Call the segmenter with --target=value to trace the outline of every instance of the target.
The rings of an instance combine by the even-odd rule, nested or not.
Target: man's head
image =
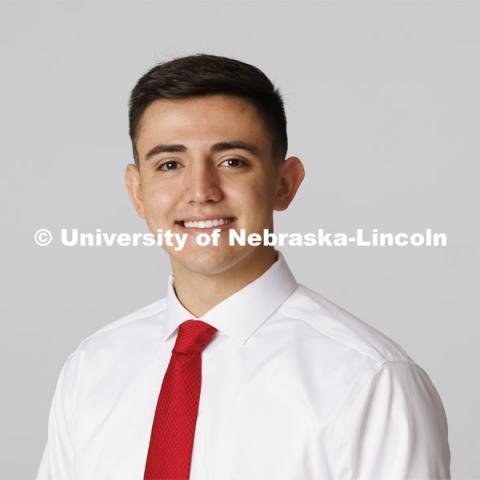
[[[148,106],[156,100],[163,99],[175,100],[212,95],[226,95],[240,97],[254,105],[272,142],[272,157],[278,162],[284,160],[288,149],[287,130],[287,125],[283,102],[279,92],[265,74],[256,67],[240,61],[224,57],[202,54],[198,54],[179,58],[157,65],[140,78],[131,93],[129,105],[129,132],[132,143],[134,158],[137,165],[139,158],[136,144],[141,126],[143,114]]]
[[[255,67],[231,59],[208,55],[196,55],[178,59],[156,66],[140,79],[132,92],[130,103],[130,132],[136,162],[126,169],[126,184],[133,203],[139,215],[145,219],[153,234],[160,230],[189,234],[186,246],[180,251],[165,247],[171,259],[173,270],[208,275],[222,274],[235,268],[239,274],[241,265],[259,264],[272,254],[272,247],[228,245],[228,230],[263,233],[263,229],[273,230],[273,211],[287,208],[303,178],[303,166],[297,157],[285,158],[287,143],[285,114],[280,96],[266,76]],[[208,225],[191,221],[221,220],[212,228],[222,228],[220,246],[201,247],[196,244],[195,237],[201,231],[212,232]]]

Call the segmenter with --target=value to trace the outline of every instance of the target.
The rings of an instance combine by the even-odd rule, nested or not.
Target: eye
[[[227,162],[227,166],[232,167],[238,167],[243,166],[247,164],[245,161],[237,158],[228,158],[230,159],[226,159],[220,163],[223,164],[226,162]]]
[[[177,169],[179,165],[180,164],[176,161],[169,160],[169,161],[163,163],[158,166],[157,169],[158,170],[166,171],[171,170]]]

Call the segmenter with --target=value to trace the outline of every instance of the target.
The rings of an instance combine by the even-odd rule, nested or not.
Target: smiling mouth
[[[231,223],[235,220],[235,217],[220,217],[215,219],[201,220],[186,220],[176,221],[175,223],[187,229],[203,229],[220,228]]]

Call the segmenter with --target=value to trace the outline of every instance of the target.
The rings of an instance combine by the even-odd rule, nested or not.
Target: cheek
[[[270,185],[265,183],[260,184],[254,184],[244,188],[238,192],[238,197],[236,198],[236,202],[239,206],[239,208],[247,222],[257,225],[261,225],[271,218],[273,207],[273,196]]]
[[[173,206],[175,202],[174,197],[169,191],[168,189],[157,186],[150,186],[145,188],[144,193],[144,204],[146,217],[159,223],[167,218],[171,218],[174,213]]]

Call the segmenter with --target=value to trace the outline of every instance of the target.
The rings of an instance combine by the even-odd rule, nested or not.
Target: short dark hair
[[[283,101],[279,91],[265,74],[258,67],[230,58],[206,54],[195,54],[188,56],[180,57],[157,65],[151,69],[140,78],[131,93],[129,104],[129,134],[131,139],[135,163],[139,163],[136,141],[141,117],[148,106],[157,99],[178,99],[219,94],[230,95],[240,97],[248,101],[255,106],[271,138],[273,158],[279,162],[285,158],[288,146],[286,119]]]

